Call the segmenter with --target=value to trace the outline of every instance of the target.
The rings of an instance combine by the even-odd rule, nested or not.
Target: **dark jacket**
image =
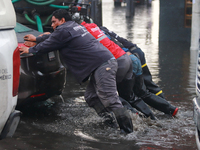
[[[52,34],[48,35],[49,36],[45,35],[46,39],[47,40],[41,39],[44,37],[37,37],[37,42],[41,40],[45,40],[44,41],[39,43],[35,46],[30,48],[29,51],[31,53],[45,53],[56,50],[57,48],[60,52],[60,54],[63,59],[63,61],[75,76],[79,83],[80,83],[86,78],[97,68],[102,64],[108,60],[113,57],[112,53],[100,43],[82,26],[78,24],[73,21],[67,21],[67,22],[57,27]]]
[[[134,44],[123,38],[119,36],[115,33],[114,32],[107,29],[106,27],[102,26],[101,25],[100,29],[107,33],[112,37],[113,37],[119,41],[119,42],[123,44],[123,48],[124,47],[129,49],[136,46],[136,44]]]
[[[120,57],[126,53],[116,44],[107,37],[99,28],[95,23],[90,23],[82,22],[81,25],[83,25],[88,31],[89,32],[101,43],[113,54],[116,59]]]
[[[107,29],[106,27],[102,26],[101,25],[100,29],[110,36],[111,36],[111,40],[112,40],[122,48],[122,49],[127,48],[129,52],[130,51],[133,54],[137,56],[140,60],[141,61],[141,65],[144,66],[146,65],[146,61],[144,52],[135,44],[131,42],[126,39],[119,36],[115,33],[114,32]],[[133,48],[134,50],[131,49]]]

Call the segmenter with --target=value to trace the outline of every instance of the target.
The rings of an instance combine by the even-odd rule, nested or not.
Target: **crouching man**
[[[117,93],[116,82],[116,74],[118,67],[117,61],[109,50],[101,44],[86,30],[86,28],[72,21],[71,17],[66,10],[59,9],[53,12],[51,20],[54,31],[53,33],[44,35],[40,37],[36,37],[32,35],[27,35],[23,38],[28,41],[36,41],[38,44],[33,47],[20,47],[21,54],[26,53],[40,54],[45,53],[58,49],[62,58],[64,63],[66,64],[68,68],[74,75],[80,84],[90,78],[89,84],[86,89],[87,96],[86,101],[90,107],[94,108],[98,114],[105,111],[114,113],[118,124],[120,128],[123,132],[129,133],[133,132],[133,128],[132,121],[128,112],[123,106],[119,98]]]

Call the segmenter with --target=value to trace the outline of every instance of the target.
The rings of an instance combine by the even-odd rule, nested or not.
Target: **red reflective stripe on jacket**
[[[112,54],[113,54],[116,59],[120,57],[125,54],[124,50],[123,50],[116,44],[107,37],[102,39],[101,38],[100,43],[101,43],[108,49],[109,49]],[[97,39],[98,39],[105,35],[99,28],[96,24],[92,23],[89,24],[85,22],[82,22],[81,25],[85,26],[85,27],[88,31],[89,32]]]

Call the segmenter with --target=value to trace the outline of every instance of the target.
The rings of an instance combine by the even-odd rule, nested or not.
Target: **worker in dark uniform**
[[[158,86],[157,84],[152,81],[152,76],[146,63],[145,55],[143,51],[135,44],[134,44],[131,42],[119,36],[115,33],[114,32],[109,30],[105,27],[101,27],[101,29],[106,31],[110,35],[116,39],[122,44],[123,48],[127,48],[129,52],[130,51],[133,55],[134,54],[140,59],[142,67],[144,82],[146,87],[150,92],[155,94],[156,95],[161,97],[164,98],[164,95],[162,91]]]
[[[117,60],[118,64],[118,68],[116,76],[117,85],[117,89],[121,100],[123,105],[128,107],[126,101],[130,102],[135,97],[134,94],[133,89],[135,82],[135,78],[136,74],[137,76],[142,74],[142,71],[140,62],[136,56],[132,54],[128,55],[125,51],[111,40],[105,35],[95,23],[87,23],[84,21],[80,24],[82,25],[101,43],[107,48],[108,48]],[[138,110],[145,114],[146,117],[151,117],[151,119],[155,119],[155,117],[153,113],[147,105],[142,101],[141,100],[139,105],[135,104]]]
[[[116,82],[116,74],[118,66],[116,60],[110,51],[100,43],[82,26],[73,21],[72,21],[71,17],[67,11],[62,9],[60,9],[53,12],[51,21],[54,32],[50,34],[47,34],[37,38],[32,35],[26,35],[23,39],[30,41],[35,41],[38,43],[33,47],[20,47],[21,54],[26,53],[40,54],[49,52],[58,49],[62,58],[64,63],[66,64],[68,68],[74,75],[80,84],[90,78],[90,80],[86,89],[87,96],[86,101],[90,107],[94,108],[98,114],[105,111],[112,112],[115,114],[117,122],[122,132],[131,133],[133,129],[132,121],[128,112],[123,106],[119,98],[117,93]]]
[[[144,105],[143,104],[142,100],[150,106],[151,106],[156,109],[169,115],[174,116],[177,114],[178,110],[178,108],[174,106],[173,106],[165,99],[160,95],[161,93],[156,95],[156,94],[151,93],[151,90],[146,87],[145,80],[145,76],[143,79],[144,73],[143,71],[143,74],[135,76],[135,83],[133,87],[133,90],[136,96],[137,94],[138,98],[134,99],[133,99],[130,101],[129,102],[132,106],[138,109],[145,114],[145,112],[140,105]],[[125,42],[125,45],[129,45],[133,44],[115,34],[114,32],[110,31],[105,27],[100,27],[100,29],[104,31],[115,43],[119,45],[128,53],[134,54],[140,58],[141,62],[146,64],[144,56],[144,54],[139,48],[130,50],[123,46]],[[142,68],[146,68],[148,71],[146,80],[150,78],[151,78],[151,81],[147,82],[155,85],[154,87],[158,87],[152,80],[152,78],[147,66],[143,65],[144,67]],[[122,85],[122,90],[124,89]],[[152,86],[149,87],[153,87],[153,85]],[[120,41],[117,40],[119,39]],[[120,42],[122,41],[123,43]],[[128,85],[123,85],[126,86]],[[139,108],[137,107],[140,106]]]

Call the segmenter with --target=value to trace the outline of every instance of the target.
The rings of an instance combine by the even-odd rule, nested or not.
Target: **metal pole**
[[[126,0],[126,17],[132,17],[133,16],[135,11],[134,0]]]
[[[191,43],[190,50],[199,50],[199,46],[200,30],[200,8],[199,10],[200,6],[200,0],[193,0],[192,9],[192,18],[191,33]]]
[[[91,18],[93,19],[94,23],[95,23],[99,26],[102,26],[102,0],[92,0],[91,3]]]
[[[96,10],[97,16],[97,21],[96,22],[98,26],[102,26],[103,22],[102,24],[102,0],[98,0],[97,7],[97,12]]]
[[[134,1],[136,0],[132,0],[131,3],[132,8],[131,9],[131,13],[134,17],[135,11],[135,2]]]
[[[91,3],[91,17],[95,23],[95,17],[96,19],[95,12],[95,0],[92,0]]]

